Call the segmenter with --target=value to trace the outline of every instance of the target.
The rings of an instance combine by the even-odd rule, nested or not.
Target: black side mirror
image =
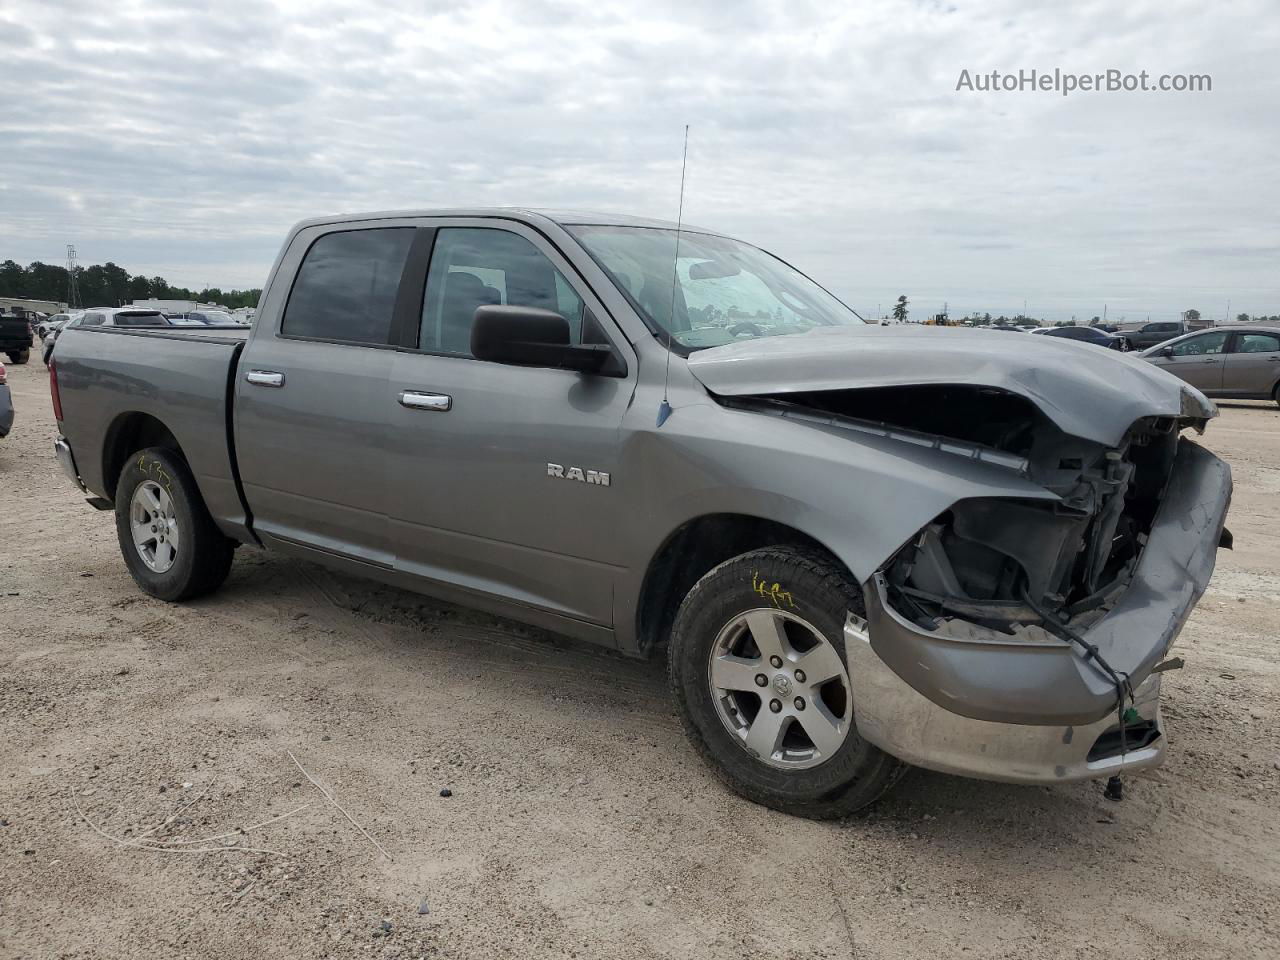
[[[558,313],[540,308],[498,305],[487,305],[476,308],[471,335],[471,353],[477,359],[512,365],[566,369],[587,373],[599,373],[613,356],[612,348],[606,344],[571,345],[569,322]]]
[[[1166,358],[1172,358],[1174,355],[1173,347],[1169,346],[1165,346],[1159,351],[1159,355]]]

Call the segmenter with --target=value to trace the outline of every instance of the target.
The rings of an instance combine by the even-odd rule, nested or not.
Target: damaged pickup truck
[[[839,817],[878,798],[907,764],[993,780],[1053,784],[1158,765],[1166,748],[1158,694],[1168,651],[1211,577],[1231,495],[1230,469],[1193,440],[1217,411],[1201,393],[1143,361],[1064,340],[968,330],[871,326],[810,279],[759,248],[700,229],[629,218],[506,209],[385,213],[304,221],[289,234],[263,293],[254,328],[77,328],[61,335],[50,368],[62,466],[95,506],[113,511],[124,562],[143,591],[174,602],[212,591],[227,577],[238,544],[268,548],[645,656],[665,648],[672,690],[691,740],[721,778],[747,798],[802,816]]]

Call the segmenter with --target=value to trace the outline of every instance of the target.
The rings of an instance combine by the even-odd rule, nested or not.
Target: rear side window
[[[380,228],[325,234],[310,247],[298,271],[282,320],[282,333],[290,336],[373,344],[387,344],[399,284],[414,233],[413,228]]]
[[[486,305],[511,305],[541,308],[559,313],[569,322],[571,343],[581,343],[584,302],[550,260],[526,238],[504,230],[485,228],[444,228],[438,232],[428,272],[420,336],[421,350],[470,356],[471,329],[476,308]]]
[[[1280,352],[1280,338],[1275,335],[1256,333],[1245,333],[1238,337],[1235,348],[1236,353],[1265,353]]]

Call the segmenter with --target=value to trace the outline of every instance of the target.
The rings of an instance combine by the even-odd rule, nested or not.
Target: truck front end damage
[[[863,737],[901,759],[928,768],[991,779],[1045,783],[1102,776],[1159,763],[1165,747],[1158,700],[1163,659],[1209,582],[1219,546],[1231,543],[1224,524],[1232,489],[1229,467],[1184,434],[1202,431],[1218,410],[1201,393],[1141,361],[1076,344],[992,333],[869,327],[725,346],[693,355],[689,367],[720,403],[812,426],[819,435],[845,434],[862,449],[849,459],[852,487],[880,491],[875,510],[858,509],[855,531],[824,501],[837,553],[864,586],[865,616],[852,612],[845,630],[856,725]],[[903,496],[883,493],[895,468]],[[890,448],[901,451],[899,467],[881,459]],[[954,474],[956,496],[948,498],[945,475]]]
[[[1050,782],[1097,777],[1160,763],[1165,745],[1159,707],[1160,663],[1210,581],[1232,491],[1229,467],[1180,433],[1183,426],[1204,426],[1202,417],[1142,417],[1115,446],[1068,436],[1049,422],[1033,417],[998,437],[997,450],[1021,458],[1007,464],[1058,496],[1053,502],[974,498],[957,503],[925,526],[864,584],[867,619],[851,616],[846,630],[857,725],[863,737],[904,760],[932,769],[1017,782]]]

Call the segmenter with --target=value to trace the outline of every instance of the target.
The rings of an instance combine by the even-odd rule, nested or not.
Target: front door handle
[[[448,412],[451,408],[452,398],[448,395],[409,390],[400,392],[399,403],[406,408],[439,412]]]
[[[283,386],[285,381],[285,375],[279,372],[263,370],[249,370],[245,376],[246,382],[253,385],[278,388]]]

